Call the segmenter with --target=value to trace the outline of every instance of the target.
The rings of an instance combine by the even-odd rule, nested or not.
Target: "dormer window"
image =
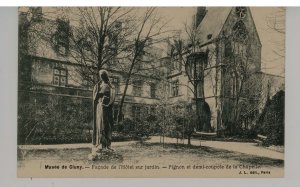
[[[246,7],[236,7],[235,9],[235,13],[237,17],[241,19],[245,18],[247,14],[247,10]]]
[[[70,27],[69,22],[61,19],[58,19],[56,20],[57,24],[57,29],[53,36],[53,40],[54,48],[57,53],[61,55],[67,55],[69,51],[69,38],[71,30]]]

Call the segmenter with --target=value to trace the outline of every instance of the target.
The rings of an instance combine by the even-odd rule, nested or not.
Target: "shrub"
[[[266,105],[258,121],[258,127],[257,127],[259,132],[267,137],[265,144],[268,145],[283,145],[284,143],[284,105],[285,93],[284,91],[280,91],[275,94],[271,100],[267,101]]]
[[[91,142],[91,129],[90,125],[92,120],[92,108],[91,101],[87,99],[78,100],[67,97],[40,95],[34,95],[34,100],[20,101],[19,99],[18,112],[18,144],[45,144],[68,143],[78,143]]]

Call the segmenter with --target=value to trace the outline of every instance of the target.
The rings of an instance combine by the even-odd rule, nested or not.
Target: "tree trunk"
[[[122,110],[126,95],[128,87],[128,86],[132,72],[133,68],[134,67],[137,56],[135,54],[135,57],[133,58],[131,66],[129,71],[128,74],[125,85],[124,91],[120,102],[118,114],[117,119],[117,123],[118,125],[122,116]]]
[[[188,135],[188,145],[191,145],[191,135]]]
[[[164,145],[165,141],[164,140],[165,136],[163,132],[163,149],[165,146]]]

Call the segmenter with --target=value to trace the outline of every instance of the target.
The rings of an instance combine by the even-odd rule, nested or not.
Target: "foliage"
[[[229,29],[225,29],[218,39],[220,41],[216,48],[206,48],[208,53],[208,61],[204,68],[211,69],[209,66],[214,66],[215,57],[218,53],[220,61],[222,74],[222,80],[221,84],[216,84],[214,83],[220,81],[214,73],[206,69],[202,76],[207,80],[211,81],[211,86],[221,85],[220,90],[216,88],[211,89],[216,97],[219,93],[216,91],[220,91],[221,98],[217,107],[219,117],[218,120],[218,124],[227,135],[236,135],[240,133],[244,133],[247,129],[251,129],[252,122],[256,120],[257,112],[260,105],[258,101],[262,91],[262,82],[259,78],[258,72],[260,67],[256,63],[260,61],[255,54],[260,53],[260,47],[258,43],[255,39],[255,34],[248,30],[244,22],[240,20]],[[195,52],[203,51],[204,50],[198,47],[202,44],[196,27],[185,24],[185,32],[187,36],[184,40],[176,39],[171,43],[172,49],[171,56],[181,60],[180,61],[183,65],[187,63],[186,56]],[[204,97],[204,88],[200,92]],[[222,52],[220,53],[220,48]]]
[[[141,141],[142,142],[151,135],[155,133],[157,129],[155,128],[157,127],[156,125],[157,121],[155,116],[146,112],[145,112],[141,114],[140,117],[133,120],[133,119],[126,118],[118,124],[117,123],[115,130],[120,134],[118,135],[123,136],[125,135],[129,137],[131,137],[131,139],[136,139]]]
[[[92,118],[91,105],[90,100],[74,101],[70,98],[55,96],[46,96],[37,96],[30,98],[33,99],[26,102],[19,102],[18,121],[18,131],[19,135],[18,144],[44,144],[67,143],[76,143],[91,142],[91,131],[92,129],[90,125]]]
[[[172,106],[168,101],[163,98],[162,98],[155,108],[155,115],[157,120],[157,124],[156,128],[158,128],[158,132],[159,134],[163,139],[163,146],[164,144],[164,137],[172,135],[172,132],[175,130],[176,126],[175,117],[174,119],[175,114],[172,110]]]
[[[283,91],[279,91],[274,95],[272,99],[267,102],[265,107],[258,121],[258,132],[263,134],[263,135],[267,136],[266,142],[264,142],[268,145],[283,145],[284,143],[284,114],[285,92]]]
[[[195,111],[192,108],[192,104],[185,102],[180,102],[175,105],[175,109],[176,117],[175,115],[176,126],[175,130],[176,130],[178,134],[181,134],[181,137],[185,138],[185,136],[188,140],[188,145],[192,144],[191,143],[191,137],[194,132],[197,125],[197,120],[198,118]]]
[[[23,12],[25,24],[22,25],[22,31],[27,33],[26,37],[21,37],[20,43],[23,44],[20,48],[24,48],[28,45],[28,41],[37,40],[39,44],[43,43],[42,47],[52,47],[62,61],[74,62],[81,65],[76,67],[76,70],[89,85],[92,85],[99,81],[98,71],[105,68],[122,71],[125,85],[122,97],[119,106],[119,114],[117,120],[121,119],[123,103],[124,103],[128,86],[130,84],[133,74],[140,74],[145,75],[145,72],[153,76],[158,71],[151,65],[143,69],[142,65],[146,63],[150,64],[154,60],[158,58],[150,55],[153,43],[163,42],[164,38],[163,33],[165,33],[164,28],[167,23],[161,18],[153,7],[140,9],[124,7],[80,7],[76,8],[66,7],[60,8],[43,8],[42,21],[35,21],[25,16],[33,13],[34,8],[29,9],[28,12]],[[32,42],[30,42],[31,46],[29,48],[36,49]]]
[[[100,69],[107,68],[117,69],[123,72],[125,85],[123,95],[119,105],[119,114],[117,119],[121,119],[122,113],[122,108],[126,95],[127,88],[131,81],[131,75],[139,73],[146,75],[138,68],[140,64],[146,61],[150,64],[153,60],[157,60],[157,56],[145,59],[144,56],[149,53],[149,48],[155,43],[164,41],[163,28],[167,22],[163,23],[163,21],[157,13],[155,8],[143,8],[141,13],[138,9],[125,7],[85,7],[71,8],[66,7],[53,9],[43,8],[41,20],[37,21],[28,17],[35,8],[29,8],[27,12],[20,13],[23,15],[20,27],[20,50],[24,51],[24,55],[33,54],[38,50],[36,43],[50,51],[47,47],[52,47],[61,60],[78,63],[80,66],[74,66],[84,80],[89,82],[92,86],[99,78],[98,73]],[[19,127],[23,128],[22,124],[26,123],[31,124],[22,130],[23,135],[22,142],[31,142],[32,139],[37,136],[39,130],[43,125],[48,132],[48,127],[51,123],[51,129],[57,129],[64,134],[67,132],[68,128],[73,129],[74,125],[79,126],[84,123],[81,119],[86,119],[78,111],[75,106],[74,111],[70,111],[68,115],[65,115],[59,104],[54,105],[52,101],[50,102],[45,102],[44,108],[35,108],[34,111],[26,111],[26,108],[34,108],[29,102],[19,107],[20,111]],[[149,132],[150,121],[146,119],[147,120],[135,121],[129,125],[128,130],[126,124],[124,130],[130,132],[134,132],[136,137],[148,136]],[[53,136],[58,133],[47,133],[41,135],[42,137]],[[147,69],[151,75],[157,73],[151,65],[152,68]],[[36,111],[40,111],[46,115],[43,116],[38,115]],[[32,49],[35,51],[29,53],[27,49]],[[32,114],[28,115],[22,115],[27,112]],[[66,127],[66,132],[63,130],[62,126]],[[120,125],[116,128],[123,128]]]
[[[180,101],[176,103],[171,103],[166,94],[157,94],[161,96],[160,97],[160,102],[156,104],[155,112],[152,117],[154,123],[152,126],[153,129],[156,129],[156,131],[162,138],[163,144],[164,146],[164,137],[167,136],[176,137],[177,139],[181,139],[188,138],[188,142],[190,145],[190,140],[196,126],[197,120],[196,112],[192,108],[192,104],[185,101]],[[160,88],[159,90],[164,91],[168,83],[167,80],[160,85]]]
[[[273,50],[274,55],[280,58],[284,58],[285,56],[285,43],[283,42],[285,37],[285,23],[286,15],[285,17],[286,9],[287,8],[281,7],[277,7],[275,12],[274,12],[267,17],[267,24],[270,34],[272,34],[276,33],[276,41],[273,41],[272,52]]]
[[[125,85],[122,97],[119,105],[118,122],[122,115],[122,110],[125,99],[127,92],[128,86],[130,82],[132,75],[139,72],[144,75],[146,74],[150,75],[155,76],[157,69],[153,66],[149,68],[149,67],[143,69],[141,65],[145,64],[145,62],[150,61],[157,60],[157,57],[153,57],[149,59],[150,55],[146,55],[153,44],[156,43],[162,42],[165,38],[162,36],[164,32],[164,28],[167,22],[163,23],[161,17],[156,13],[156,8],[146,8],[142,16],[137,19],[135,27],[132,32],[134,39],[132,43],[129,48],[131,49],[128,54],[129,64],[129,68],[126,72],[126,76]],[[148,60],[147,57],[148,56]],[[149,72],[150,69],[150,73]]]

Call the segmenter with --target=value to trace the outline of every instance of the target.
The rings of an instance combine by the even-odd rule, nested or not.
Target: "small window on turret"
[[[241,18],[245,18],[247,14],[246,15],[247,11],[246,7],[236,7],[235,9],[235,13],[237,17]]]

